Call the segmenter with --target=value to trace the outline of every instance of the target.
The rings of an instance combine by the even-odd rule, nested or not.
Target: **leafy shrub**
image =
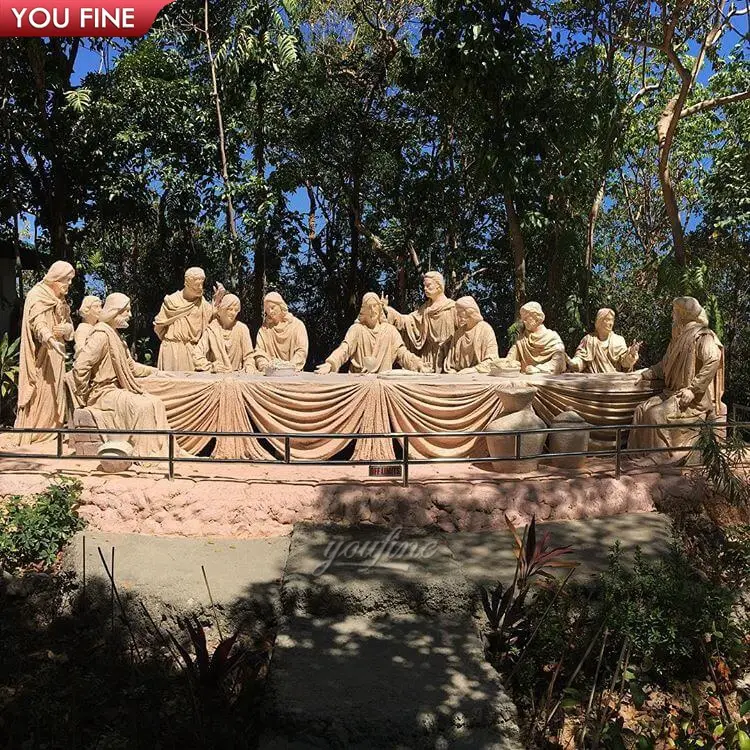
[[[6,332],[0,340],[0,423],[10,423],[14,415],[13,409],[16,399],[18,384],[20,349],[20,339],[10,342]]]
[[[78,515],[76,510],[82,489],[80,481],[62,478],[49,486],[45,491],[29,498],[14,495],[0,505],[0,565],[7,569],[13,569],[35,563],[50,566],[55,562],[57,555],[73,534],[84,526],[84,522]]]

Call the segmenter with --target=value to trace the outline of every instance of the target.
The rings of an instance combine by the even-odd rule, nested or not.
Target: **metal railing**
[[[642,429],[679,430],[692,429],[699,431],[703,428],[720,429],[728,427],[744,429],[750,428],[750,422],[730,421],[703,421],[687,423],[623,425],[594,425],[550,427],[521,430],[436,431],[414,432],[354,433],[293,433],[237,432],[183,430],[126,430],[91,428],[0,428],[0,433],[50,434],[55,436],[56,448],[55,453],[37,453],[0,451],[0,459],[43,459],[112,461],[147,462],[168,462],[167,472],[169,479],[174,479],[176,463],[243,464],[286,464],[320,466],[401,466],[402,486],[409,487],[409,466],[431,464],[496,463],[544,458],[600,457],[615,456],[614,476],[619,479],[622,471],[622,458],[632,455],[691,452],[695,447],[622,448],[622,438],[627,431]],[[167,456],[87,456],[63,453],[65,434],[109,436],[158,435],[167,437]],[[253,438],[257,440],[283,440],[283,456],[279,458],[223,458],[175,455],[175,442],[178,437],[241,438]],[[292,441],[327,440],[351,441],[365,439],[398,440],[402,448],[402,457],[382,460],[358,459],[306,459],[292,457]],[[409,456],[410,441],[417,438],[488,437],[513,436],[514,456],[482,456],[415,458]],[[596,450],[534,453],[522,453],[522,439],[524,435],[585,432],[615,433],[614,447]]]

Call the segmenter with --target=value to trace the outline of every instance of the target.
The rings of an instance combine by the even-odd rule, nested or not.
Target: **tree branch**
[[[685,108],[682,110],[681,119],[697,113],[708,110],[715,109],[734,102],[745,100],[750,98],[750,90],[729,95],[720,96],[704,100],[698,103]]]

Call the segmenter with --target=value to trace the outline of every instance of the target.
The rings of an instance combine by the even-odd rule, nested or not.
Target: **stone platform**
[[[257,538],[288,534],[296,522],[357,524],[362,523],[409,528],[433,528],[445,531],[480,531],[504,528],[504,513],[517,524],[528,522],[533,515],[544,521],[590,518],[653,510],[654,502],[666,496],[689,497],[694,491],[690,478],[673,468],[638,467],[624,462],[622,478],[614,479],[612,461],[590,460],[585,470],[566,470],[544,467],[524,475],[503,475],[487,469],[488,464],[424,465],[410,467],[409,487],[402,487],[399,479],[369,478],[366,466],[327,466],[179,463],[177,477],[169,481],[162,468],[132,470],[118,474],[106,474],[96,469],[96,461],[40,459],[30,451],[23,459],[0,459],[0,496],[39,492],[59,473],[79,478],[84,487],[80,511],[91,529],[109,533],[135,533],[167,536]]]

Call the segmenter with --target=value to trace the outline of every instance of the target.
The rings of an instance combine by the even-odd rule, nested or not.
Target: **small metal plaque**
[[[369,477],[402,477],[402,468],[401,464],[394,464],[392,465],[369,465]]]

